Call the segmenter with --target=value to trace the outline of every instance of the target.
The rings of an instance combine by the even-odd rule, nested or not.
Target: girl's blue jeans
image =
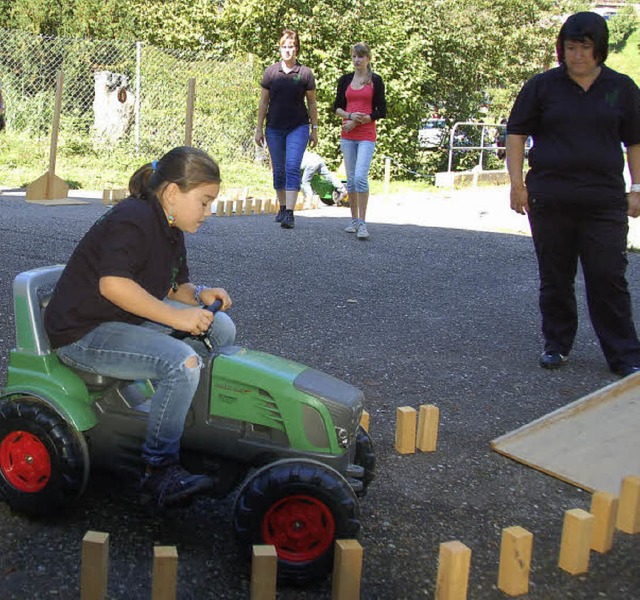
[[[106,322],[99,325],[79,340],[56,351],[64,363],[82,370],[120,379],[136,381],[147,379],[153,381],[155,392],[152,397],[145,440],[142,451],[143,458],[149,465],[160,466],[175,462],[179,459],[180,442],[186,417],[197,388],[203,363],[201,355],[187,343],[170,336],[171,329],[158,323],[148,322],[138,325],[119,322]],[[234,323],[226,313],[218,312],[207,335],[215,348],[234,344],[236,329]],[[197,357],[197,367],[188,367],[187,363],[191,357]],[[204,344],[197,342],[201,347],[202,356],[206,355]],[[184,307],[181,303],[165,300],[165,302]]]
[[[309,125],[305,124],[292,129],[277,129],[266,127],[265,135],[271,159],[273,174],[273,185],[275,190],[299,191],[301,186],[301,166],[303,155],[309,141]]]
[[[350,193],[357,192],[368,192],[369,188],[368,175],[372,159],[376,146],[376,142],[370,141],[358,141],[345,139],[341,139],[341,148],[344,159],[347,178],[347,188]]]

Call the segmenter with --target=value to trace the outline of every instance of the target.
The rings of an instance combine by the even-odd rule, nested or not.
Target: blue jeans
[[[282,129],[266,128],[265,135],[271,159],[273,174],[273,185],[275,190],[299,191],[301,186],[301,168],[302,158],[309,139],[309,125],[305,124],[292,129]]]
[[[180,442],[186,417],[197,388],[203,363],[201,357],[189,344],[168,335],[172,330],[161,324],[149,322],[138,325],[119,322],[106,322],[99,325],[78,341],[58,349],[57,353],[65,364],[90,372],[125,380],[150,379],[154,384],[155,392],[151,399],[146,436],[142,451],[143,459],[149,464],[156,466],[173,463],[179,459]],[[218,312],[207,335],[215,348],[233,344],[235,340],[235,325],[226,313]],[[187,363],[191,357],[197,357],[197,368],[188,367]],[[179,303],[164,300],[169,303],[185,307]],[[204,345],[200,343],[204,354]]]
[[[343,154],[347,179],[347,188],[350,193],[357,192],[368,192],[369,188],[368,177],[370,166],[377,142],[369,141],[360,141],[341,139],[341,149]]]

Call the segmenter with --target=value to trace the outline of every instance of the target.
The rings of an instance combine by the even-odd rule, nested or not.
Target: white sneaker
[[[352,218],[350,224],[346,227],[345,227],[344,231],[348,233],[356,233],[358,230],[358,219],[356,219]]]
[[[366,224],[364,221],[360,221],[358,225],[356,235],[358,239],[367,239],[370,237],[367,229]]]

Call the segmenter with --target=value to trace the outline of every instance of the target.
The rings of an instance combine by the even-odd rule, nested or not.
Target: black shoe
[[[541,354],[539,361],[541,367],[547,369],[557,369],[563,366],[567,361],[568,357],[564,355],[559,352],[551,351],[547,351]]]
[[[280,208],[275,218],[275,222],[281,223],[282,222],[284,218],[286,213],[286,209],[285,206],[280,206]]]
[[[624,366],[613,370],[613,372],[623,378],[634,374],[635,373],[640,372],[640,366]]]
[[[162,467],[148,467],[140,482],[140,493],[146,501],[153,499],[159,508],[186,504],[190,500],[196,495],[213,489],[213,482],[207,475],[195,475],[188,472],[179,463]]]
[[[282,228],[291,229],[295,227],[295,221],[294,217],[293,210],[286,210],[284,217],[282,220],[281,225]]]

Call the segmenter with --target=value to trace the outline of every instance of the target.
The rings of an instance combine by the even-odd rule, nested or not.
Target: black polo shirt
[[[309,124],[309,117],[305,103],[306,92],[316,89],[315,79],[311,70],[307,67],[297,63],[289,73],[285,73],[282,68],[282,61],[268,67],[263,74],[261,86],[269,91],[269,103],[266,121],[267,126],[276,129],[293,129],[301,125]]]
[[[156,298],[163,299],[174,284],[179,285],[189,281],[184,235],[179,229],[170,227],[163,209],[156,199],[147,200],[130,197],[119,203],[95,222],[76,247],[57,284],[45,314],[45,327],[52,347],[56,348],[75,342],[102,322],[116,321],[139,324],[143,319],[121,309],[103,297],[98,290],[100,277],[109,276],[125,277],[134,281]]]
[[[535,76],[524,85],[514,104],[507,125],[507,134],[532,136],[534,143],[528,155],[530,169],[525,179],[530,197],[591,204],[595,206],[616,203],[626,206],[624,177],[624,156],[621,144],[628,146],[640,143],[640,92],[632,79],[603,65],[600,75],[586,92],[569,77],[563,65]]]

